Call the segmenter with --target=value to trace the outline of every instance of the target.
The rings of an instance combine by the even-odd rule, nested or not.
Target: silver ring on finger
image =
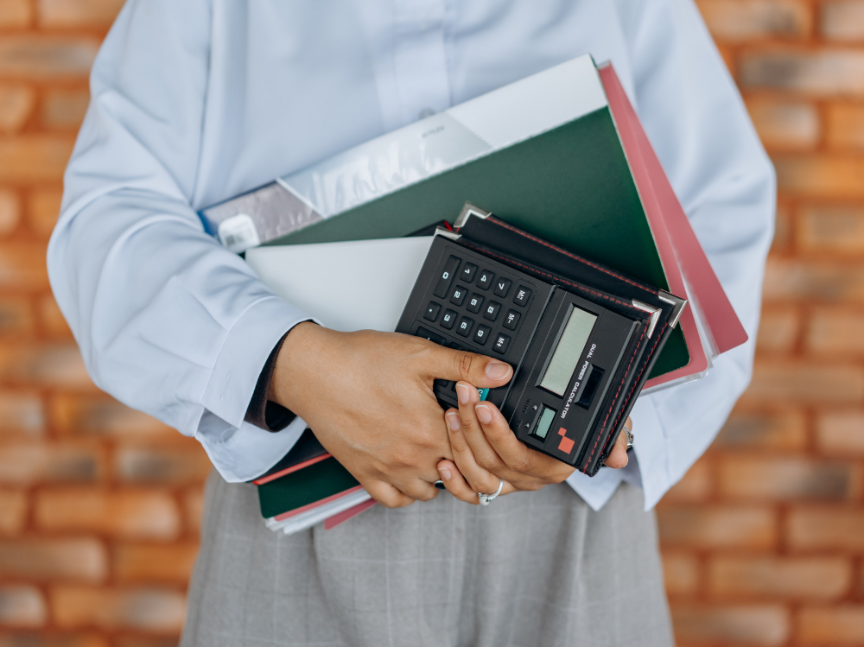
[[[497,489],[494,494],[477,493],[479,500],[481,506],[485,506],[498,497],[503,489],[504,482],[503,478],[499,478],[499,484]]]
[[[626,435],[626,451],[630,451],[634,446],[634,436],[629,428],[625,426],[623,430]]]

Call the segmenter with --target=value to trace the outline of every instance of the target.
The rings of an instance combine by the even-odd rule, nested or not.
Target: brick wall
[[[699,5],[745,97],[758,130],[777,167],[780,190],[777,237],[769,264],[755,381],[713,448],[661,504],[659,514],[667,580],[679,642],[683,645],[864,645],[864,324],[864,0],[700,0]],[[62,172],[88,100],[86,72],[122,0],[0,0],[0,647],[167,647],[175,644],[184,613],[184,590],[197,548],[202,483],[209,466],[197,444],[100,394],[89,382],[70,334],[50,295],[43,260],[47,240],[59,208]]]

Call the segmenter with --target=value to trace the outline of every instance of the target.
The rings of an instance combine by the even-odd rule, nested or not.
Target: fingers
[[[464,351],[457,351],[435,345],[432,360],[426,364],[425,369],[432,378],[456,381],[465,381],[479,388],[493,388],[502,386],[508,382],[513,374],[512,367],[508,364],[492,358]]]
[[[438,465],[438,471],[448,491],[455,497],[460,500],[470,504],[479,505],[479,498],[476,491],[470,486],[460,471],[456,464],[448,460],[443,460]],[[511,484],[505,481],[500,495],[508,494],[517,490]],[[496,478],[495,488],[484,492],[490,494],[496,491],[498,486],[498,482]]]
[[[619,469],[624,467],[628,464],[627,443],[627,433],[622,429],[609,455],[605,461],[605,465],[612,468]],[[624,426],[628,429],[632,429],[632,422],[629,417]]]
[[[459,403],[459,415],[465,438],[474,458],[478,464],[488,471],[496,472],[505,465],[490,444],[484,433],[476,414],[475,408],[480,402],[480,396],[477,389],[466,383],[460,382],[455,386]]]
[[[485,437],[491,448],[508,469],[527,478],[523,479],[510,478],[521,489],[536,489],[544,484],[561,482],[571,475],[575,468],[542,453],[535,451],[520,441],[510,428],[505,418],[495,406],[486,402],[475,404],[475,414]]]
[[[455,467],[459,477],[454,473],[449,477],[441,471],[440,466],[448,461],[439,462],[439,473],[447,488],[453,494],[462,500],[471,503],[478,503],[477,492],[491,493],[496,491],[499,483],[499,477],[477,464],[474,453],[466,440],[461,416],[454,410],[449,410],[445,415],[450,435],[450,440],[454,458]],[[452,489],[450,483],[455,483],[456,490]],[[460,478],[464,483],[464,487],[461,486]]]
[[[366,490],[377,502],[386,507],[391,508],[396,508],[405,507],[413,503],[414,499],[406,495],[393,486],[382,481],[371,481],[371,482],[363,484]]]

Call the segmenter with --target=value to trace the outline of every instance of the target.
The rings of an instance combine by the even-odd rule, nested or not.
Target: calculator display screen
[[[597,318],[597,316],[576,307],[572,307],[569,317],[559,340],[555,348],[539,386],[553,393],[563,397],[572,376],[575,370]]]

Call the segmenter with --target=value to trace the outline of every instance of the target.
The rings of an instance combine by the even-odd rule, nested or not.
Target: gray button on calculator
[[[484,290],[488,289],[492,284],[494,280],[494,273],[488,270],[483,270],[480,274],[478,279],[477,286]]]
[[[482,296],[478,294],[473,293],[468,301],[467,310],[472,313],[479,313],[482,306],[484,300]]]
[[[459,335],[466,337],[471,333],[474,323],[472,319],[466,317],[462,317],[458,325],[456,330]]]
[[[494,288],[494,294],[501,297],[506,297],[512,285],[512,281],[504,278],[499,278],[495,281]]]
[[[465,287],[457,285],[452,291],[450,298],[450,302],[458,306],[461,306],[465,299],[467,291]]]
[[[434,291],[434,295],[440,298],[446,297],[448,289],[453,277],[458,269],[460,264],[460,259],[454,256],[450,256],[439,278]]]
[[[447,309],[444,314],[441,321],[441,326],[446,329],[452,329],[455,323],[457,316],[457,312],[451,309]]]

